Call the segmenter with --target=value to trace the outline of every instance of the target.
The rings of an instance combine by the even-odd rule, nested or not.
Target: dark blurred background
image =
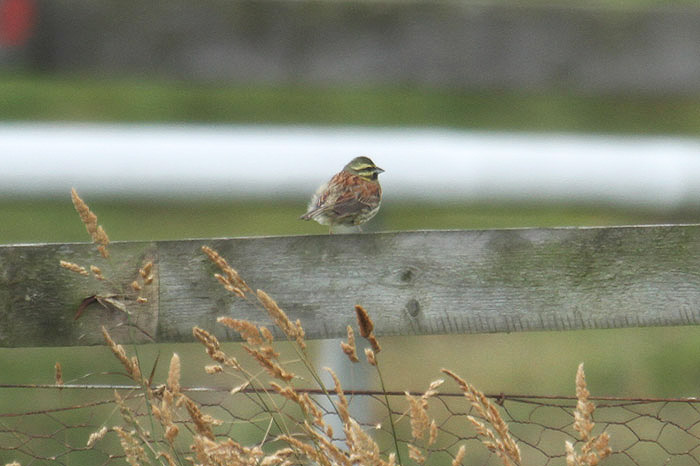
[[[113,241],[282,234],[326,234],[326,228],[297,220],[314,188],[356,155],[369,155],[384,169],[385,203],[366,230],[571,226],[700,221],[700,4],[694,1],[617,0],[584,2],[531,0],[517,1],[230,1],[0,0],[0,243],[83,241],[89,240],[70,202],[69,191],[73,185],[97,214]],[[422,377],[431,381],[440,366],[451,367],[486,391],[572,393],[576,363],[585,360],[590,391],[599,394],[693,395],[700,381],[696,328],[688,327],[541,334],[487,335],[391,339],[385,357],[404,368],[389,388],[405,389],[403,372],[416,381],[416,361],[426,370]],[[60,350],[44,360],[27,350],[2,350],[0,371],[20,380],[52,381],[54,357],[73,357],[78,350]],[[88,369],[64,364],[65,380],[83,375]],[[28,368],[16,367],[19,360],[44,361]]]

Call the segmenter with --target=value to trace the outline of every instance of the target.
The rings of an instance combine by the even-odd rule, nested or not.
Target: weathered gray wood
[[[599,228],[522,229],[475,231],[428,231],[348,235],[217,239],[111,244],[112,259],[104,261],[90,244],[0,246],[0,346],[47,346],[93,344],[101,342],[99,327],[104,324],[133,341],[192,341],[191,328],[196,325],[215,331],[222,338],[234,338],[214,322],[222,314],[267,323],[265,312],[229,295],[212,276],[217,270],[201,251],[201,245],[210,245],[228,259],[253,288],[261,288],[274,297],[293,319],[300,318],[309,338],[339,337],[355,319],[353,306],[360,303],[372,314],[378,334],[474,333],[697,324],[700,320],[700,225]],[[82,298],[97,294],[123,293],[146,259],[154,260],[158,270],[146,305],[129,304],[132,315],[91,305],[77,321],[73,317]],[[85,265],[97,264],[114,283],[108,284],[79,276],[58,266],[61,259]]]

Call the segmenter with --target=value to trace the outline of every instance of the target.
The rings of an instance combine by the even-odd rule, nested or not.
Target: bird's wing
[[[381,195],[381,189],[379,184],[366,181],[356,176],[352,176],[347,179],[346,190],[337,197],[332,204],[327,206],[327,210],[332,210],[340,218],[353,215],[364,210],[370,209],[379,202]]]
[[[378,183],[369,182],[358,176],[341,172],[333,177],[328,184],[327,188],[320,193],[308,210],[301,218],[307,220],[311,219],[328,212],[333,211],[339,219],[341,218],[352,215],[363,210],[370,209],[377,204],[381,196],[381,189]],[[343,186],[343,190],[332,189],[332,187]]]

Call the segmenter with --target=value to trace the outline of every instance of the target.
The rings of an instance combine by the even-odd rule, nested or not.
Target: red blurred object
[[[36,19],[36,5],[34,0],[0,0],[0,46],[21,46],[30,38],[33,32]]]

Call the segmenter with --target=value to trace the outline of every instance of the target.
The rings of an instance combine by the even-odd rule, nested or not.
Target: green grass
[[[325,234],[328,229],[313,222],[299,221],[298,216],[305,210],[306,200],[273,200],[187,201],[86,199],[113,240],[158,240],[215,237],[312,234]],[[590,226],[661,223],[691,223],[700,221],[700,211],[665,211],[608,207],[594,205],[477,203],[452,203],[444,204],[416,203],[405,201],[391,204],[386,203],[377,218],[365,227],[365,231],[388,230],[510,228],[517,227]],[[3,220],[0,230],[0,244],[35,242],[66,242],[85,241],[89,239],[67,195],[62,199],[0,199],[0,216]]]
[[[2,74],[0,78],[0,120],[132,122],[171,122],[398,126],[406,125],[527,131],[556,131],[633,133],[700,134],[700,95],[586,95],[557,91],[521,93],[496,91],[454,91],[408,87],[360,88],[242,86],[219,84],[198,84],[184,81],[90,78],[75,76],[43,76]]]

